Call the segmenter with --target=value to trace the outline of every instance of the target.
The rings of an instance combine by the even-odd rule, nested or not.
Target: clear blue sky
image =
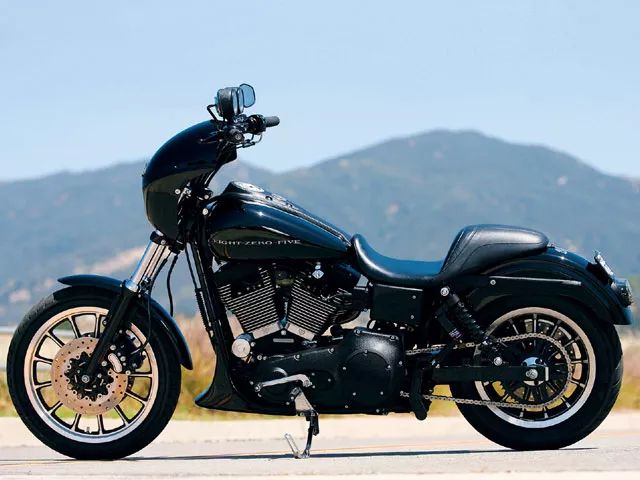
[[[571,153],[604,171],[640,176],[640,2],[534,1],[429,2],[425,1],[364,2],[330,1],[185,1],[33,2],[0,0],[0,179],[22,178],[65,169],[80,170],[148,157],[172,133],[206,118],[205,107],[218,87],[248,82],[257,87],[257,113],[278,114],[283,122],[259,146],[242,153],[245,159],[271,169],[283,170],[305,165],[398,135],[406,135],[435,128],[475,129],[509,140],[545,144]]]

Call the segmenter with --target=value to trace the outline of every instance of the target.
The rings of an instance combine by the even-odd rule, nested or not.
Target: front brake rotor
[[[105,379],[101,392],[96,395],[88,395],[85,389],[91,387],[91,383],[87,386],[75,384],[72,380],[73,376],[72,369],[82,357],[92,353],[99,339],[88,337],[81,337],[73,340],[61,347],[53,359],[51,370],[52,386],[61,403],[75,412],[80,414],[97,415],[103,414],[112,409],[122,401],[126,393],[128,377],[125,373],[117,373],[111,369],[102,374],[109,377]]]

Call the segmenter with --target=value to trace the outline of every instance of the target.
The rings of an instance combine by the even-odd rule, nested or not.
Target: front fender
[[[632,325],[633,315],[630,308],[622,304],[610,287],[597,276],[597,267],[584,258],[573,253],[553,248],[549,248],[541,254],[516,260],[493,268],[483,274],[493,279],[488,285],[477,288],[470,292],[467,297],[472,306],[476,309],[482,308],[500,297],[516,295],[536,294],[565,297],[581,304],[593,312],[601,320],[617,325]],[[568,280],[568,282],[551,282],[535,281],[527,282],[526,279],[547,279]],[[501,281],[501,277],[512,277],[513,281]]]
[[[152,317],[158,318],[161,327],[169,337],[175,349],[181,364],[187,369],[193,369],[193,364],[189,348],[187,342],[177,324],[171,315],[155,300],[151,297],[150,304],[152,312],[156,314]],[[96,275],[76,275],[63,277],[57,280],[62,284],[70,286],[77,286],[92,287],[116,293],[120,292],[122,281],[108,277]]]

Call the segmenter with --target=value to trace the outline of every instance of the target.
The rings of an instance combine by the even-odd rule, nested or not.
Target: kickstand
[[[298,459],[302,459],[309,458],[313,437],[319,433],[319,424],[317,412],[312,413],[307,415],[306,419],[309,423],[306,445],[304,451],[301,453],[293,437],[289,433],[285,434],[285,438],[289,445],[295,458]]]
[[[300,452],[300,451],[293,437],[289,434],[285,434],[285,438],[293,454],[296,459],[302,459],[309,458],[313,437],[319,434],[319,417],[317,413],[313,408],[300,388],[298,386],[292,390],[291,395],[295,399],[296,413],[301,416],[304,415],[309,424],[306,443],[304,451]]]

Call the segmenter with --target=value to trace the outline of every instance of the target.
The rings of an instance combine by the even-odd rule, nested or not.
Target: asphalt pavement
[[[97,462],[76,461],[64,457],[43,446],[14,418],[0,418],[0,478],[78,478],[90,475],[92,479],[111,478],[201,478],[258,479],[288,478],[293,479],[339,478],[343,480],[373,478],[377,480],[423,478],[481,479],[488,478],[538,479],[543,471],[545,480],[602,478],[615,474],[615,479],[640,478],[640,413],[617,413],[611,415],[599,429],[586,439],[570,447],[556,451],[516,452],[505,449],[479,436],[461,417],[438,417],[419,422],[407,416],[321,418],[320,435],[315,440],[311,459],[299,460],[293,459],[283,436],[288,431],[302,444],[306,425],[303,419],[291,419],[186,422],[174,420],[157,440],[136,455],[119,461]]]

